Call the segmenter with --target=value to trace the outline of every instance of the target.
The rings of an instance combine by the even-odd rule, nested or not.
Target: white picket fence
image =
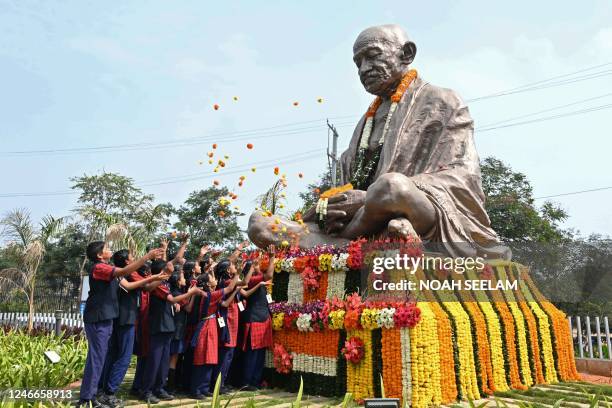
[[[7,325],[18,328],[27,327],[28,317],[28,313],[20,313],[0,313],[0,325]],[[34,316],[33,323],[34,327],[44,328],[50,330],[55,330],[56,318],[54,313],[36,313]],[[79,328],[83,327],[83,323],[82,316],[78,313],[61,313],[61,325],[73,328]]]
[[[575,354],[577,357],[584,358],[607,359],[612,360],[612,349],[611,345],[612,341],[609,322],[607,315],[602,318],[598,316],[594,317],[588,316],[568,316],[568,321],[572,335]]]

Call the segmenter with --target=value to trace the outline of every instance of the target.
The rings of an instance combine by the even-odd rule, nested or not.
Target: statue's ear
[[[416,44],[410,41],[407,41],[403,46],[402,48],[403,52],[403,60],[406,65],[408,65],[412,63],[416,55]]]

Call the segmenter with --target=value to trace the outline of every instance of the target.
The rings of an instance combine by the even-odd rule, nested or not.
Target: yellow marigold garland
[[[473,295],[476,300],[486,319],[487,327],[489,336],[491,355],[491,362],[494,382],[496,391],[508,391],[509,389],[506,379],[506,374],[502,343],[503,341],[501,333],[501,324],[497,314],[485,294],[480,291],[474,291]],[[477,279],[473,270],[467,272],[468,279]]]
[[[411,376],[412,378],[412,406],[416,408],[424,408],[433,405],[440,405],[442,400],[440,381],[439,347],[436,330],[437,329],[435,317],[427,302],[419,302],[418,306],[421,310],[421,320],[417,326],[410,330],[410,352],[412,364]]]
[[[518,343],[520,371],[522,375],[523,384],[530,387],[534,382],[531,374],[531,370],[529,362],[529,357],[526,334],[525,320],[521,311],[517,303],[512,290],[502,291],[505,296],[507,304],[513,316],[516,326],[516,335]],[[509,279],[506,273],[505,265],[498,265],[496,268],[500,280],[504,281]]]
[[[461,290],[459,293],[463,303],[472,320],[474,326],[476,337],[478,351],[479,371],[481,382],[481,388],[484,393],[489,395],[496,391],[493,375],[493,370],[491,362],[491,351],[487,331],[487,327],[486,318],[473,297],[469,291]]]
[[[358,337],[363,341],[365,354],[362,360],[357,364],[347,362],[347,392],[351,393],[354,399],[358,401],[370,397],[374,396],[374,385],[372,380],[373,376],[372,372],[373,368],[372,361],[372,343],[370,330],[348,330],[346,338],[348,339],[354,336]]]
[[[519,287],[529,306],[533,312],[537,320],[540,343],[544,366],[544,377],[547,383],[553,383],[558,381],[554,362],[552,341],[548,316],[540,307],[531,294],[525,281],[521,279],[519,282]]]
[[[527,339],[530,344],[530,361],[533,365],[532,370],[532,376],[536,384],[541,384],[545,383],[544,374],[542,364],[540,348],[538,337],[538,328],[535,316],[526,301],[520,290],[512,293],[514,293],[526,322],[529,335]],[[508,275],[511,280],[514,281],[515,277],[512,270],[508,270]]]
[[[558,309],[543,296],[527,272],[526,268],[521,268],[521,279],[525,281],[532,294],[539,303],[541,307],[549,316],[552,324],[555,337],[555,345],[559,375],[563,381],[580,380],[580,376],[576,369],[573,351],[572,337],[567,322],[565,313]]]
[[[517,352],[517,342],[516,335],[515,320],[507,304],[503,298],[501,291],[497,290],[489,291],[493,304],[499,315],[503,324],[504,332],[505,346],[508,362],[510,380],[510,384],[513,389],[525,390],[527,387],[522,383],[519,371],[519,364]],[[494,274],[489,278],[494,288],[497,283],[497,280]]]

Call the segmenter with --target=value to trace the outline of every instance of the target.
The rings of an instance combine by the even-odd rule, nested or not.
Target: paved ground
[[[597,407],[612,408],[612,377],[602,377],[583,374],[583,382],[536,386],[526,391],[510,391],[506,393],[499,393],[495,396],[470,403],[465,402],[448,405],[452,408],[477,407],[518,408],[532,407],[536,408],[553,407],[559,399],[563,399],[559,407],[576,408],[582,408]],[[265,389],[255,392],[238,392],[232,395],[222,396],[221,407],[249,407],[291,407],[296,398],[296,394],[286,392],[276,389]],[[179,396],[173,401],[159,403],[154,407],[210,407],[211,398],[201,401]],[[340,407],[342,402],[340,399],[304,395],[302,401],[302,407]],[[118,395],[124,400],[126,407],[137,408],[144,408],[148,406],[141,401],[128,397],[127,392],[132,380],[134,371],[130,370]],[[597,394],[599,400],[595,406],[593,401]],[[73,385],[78,391],[78,384]]]

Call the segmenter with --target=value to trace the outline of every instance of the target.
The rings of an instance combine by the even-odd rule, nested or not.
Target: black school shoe
[[[76,407],[79,408],[79,407],[84,408],[110,408],[109,406],[99,401],[99,400],[95,398],[92,400],[80,400],[76,403]]]
[[[191,399],[199,400],[203,400],[207,397],[205,395],[201,394],[190,394],[187,396]]]
[[[167,392],[166,390],[162,389],[157,393],[155,393],[155,396],[161,400],[167,401],[175,399],[175,396]]]
[[[113,394],[107,394],[103,393],[98,399],[100,402],[106,405],[111,408],[115,408],[120,407],[123,405],[123,401]]]
[[[146,393],[148,394],[141,394],[140,400],[145,402],[148,404],[156,404],[160,402],[160,401],[156,396],[151,393]]]

